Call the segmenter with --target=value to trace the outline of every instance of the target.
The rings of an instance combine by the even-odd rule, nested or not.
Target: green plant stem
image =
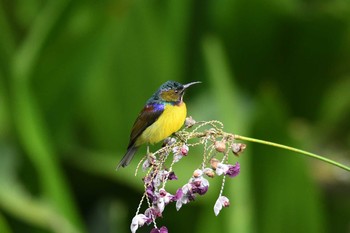
[[[324,157],[319,155],[302,150],[288,146],[280,144],[262,140],[257,139],[243,136],[238,135],[234,135],[235,139],[239,140],[248,141],[261,144],[267,145],[280,148],[287,150],[288,150],[301,154],[306,155],[313,158],[323,161],[330,164],[334,165],[347,171],[350,171],[350,167],[347,166],[330,159]]]

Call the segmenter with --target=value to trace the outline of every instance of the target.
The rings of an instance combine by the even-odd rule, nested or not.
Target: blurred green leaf
[[[0,232],[5,233],[9,233],[13,232],[11,231],[9,226],[8,225],[8,224],[2,214],[0,212]]]
[[[243,105],[241,94],[230,72],[222,44],[219,39],[212,37],[207,37],[203,42],[203,52],[208,65],[208,69],[210,81],[212,88],[213,97],[218,105],[216,119],[221,120],[225,126],[225,131],[239,134],[243,134],[248,131],[249,122],[246,114],[247,110],[247,106]],[[250,170],[249,172],[250,162],[249,153],[246,153],[239,161],[242,167],[242,171],[237,180],[232,181],[228,179],[225,189],[226,196],[231,199],[232,205],[235,207],[227,210],[228,214],[226,218],[222,220],[223,222],[221,226],[222,231],[242,232],[255,232],[253,221],[253,208],[252,196],[250,188]],[[203,225],[201,232],[209,226]],[[235,219],[232,221],[227,219]]]
[[[350,125],[344,125],[344,122],[347,122],[350,115],[350,78],[346,76],[346,78],[340,81],[332,83],[329,89],[323,98],[322,103],[319,114],[319,125],[320,131],[322,131],[324,135],[331,134],[335,131],[339,130],[346,131],[350,129]]]
[[[13,29],[12,29],[7,16],[6,12],[4,8],[4,4],[0,2],[0,26],[1,30],[0,37],[0,58],[1,64],[0,62],[0,67],[4,69],[9,69],[5,66],[8,66],[9,62],[9,60],[13,55],[15,48],[15,42],[16,40]]]
[[[259,145],[255,145],[251,147],[253,156],[253,163],[254,191],[256,194],[256,203],[257,225],[262,232],[325,232],[325,224],[319,191],[313,183],[309,169],[305,163],[310,159],[301,157],[291,152]],[[298,145],[289,138],[287,132],[287,127],[288,111],[273,87],[268,86],[261,91],[257,111],[255,115],[254,134],[255,137],[277,142],[287,145],[303,148],[303,144]]]
[[[8,105],[9,101],[6,91],[5,87],[4,86],[3,77],[0,71],[0,139],[5,138],[6,136],[6,132],[7,132],[11,129],[9,129],[10,124],[9,107]],[[1,144],[1,140],[0,142]]]
[[[69,192],[57,162],[55,162],[54,150],[50,141],[47,130],[41,115],[39,106],[37,105],[28,82],[31,76],[31,73],[36,63],[42,47],[56,22],[67,5],[68,1],[53,1],[47,3],[36,19],[28,35],[20,47],[13,60],[11,81],[13,100],[13,105],[15,121],[22,143],[34,165],[38,170],[39,176],[41,180],[45,196],[52,201],[52,204],[74,224],[79,228],[84,229],[80,220]],[[7,198],[13,196],[3,196]]]
[[[55,232],[76,233],[80,231],[73,226],[67,219],[55,210],[50,203],[47,203],[43,200],[39,200],[30,195],[19,182],[16,171],[18,170],[19,160],[18,154],[16,154],[10,146],[0,144],[1,161],[0,166],[0,205],[1,209],[12,215],[17,217],[23,221],[48,230]],[[2,226],[5,230],[6,225],[1,224],[1,213],[0,216],[0,230]]]

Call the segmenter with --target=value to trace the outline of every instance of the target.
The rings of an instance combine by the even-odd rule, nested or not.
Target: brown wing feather
[[[132,128],[132,132],[131,132],[129,144],[128,148],[132,147],[138,138],[146,128],[155,122],[163,112],[164,111],[164,107],[161,103],[156,106],[151,104],[148,104],[143,108],[135,122]]]

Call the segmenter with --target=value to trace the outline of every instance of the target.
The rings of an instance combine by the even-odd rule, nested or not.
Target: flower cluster
[[[208,180],[203,177],[203,171],[198,169],[196,170],[195,170],[191,179],[183,187],[178,189],[176,193],[176,209],[178,210],[183,206],[181,205],[186,204],[195,199],[196,194],[200,195],[204,195],[207,191],[209,187],[209,183]]]
[[[237,161],[234,165],[229,163],[229,155],[231,151],[236,157],[246,149],[244,144],[235,142],[233,134],[227,134],[222,131],[223,126],[221,122],[215,121],[204,122],[198,123],[190,117],[185,122],[186,128],[176,133],[175,137],[169,138],[164,141],[162,148],[155,152],[147,155],[145,161],[141,160],[138,167],[142,164],[142,169],[146,174],[143,179],[145,191],[138,208],[135,216],[132,220],[130,228],[132,233],[135,233],[139,227],[153,223],[154,227],[150,233],[167,233],[168,229],[164,226],[158,228],[156,224],[156,219],[162,217],[166,206],[174,201],[176,208],[179,211],[183,205],[187,204],[195,200],[198,195],[202,196],[206,194],[210,186],[207,178],[222,177],[222,184],[217,201],[214,205],[214,212],[217,216],[222,209],[230,205],[229,199],[222,195],[226,177],[234,178],[240,173],[240,165]],[[202,163],[193,173],[189,180],[173,194],[169,193],[166,189],[166,182],[178,179],[173,170],[173,165],[189,154],[189,147],[203,145],[204,147]],[[148,207],[143,214],[139,213],[141,206],[146,199]],[[171,158],[171,166],[166,169],[165,162]],[[204,126],[210,126],[213,127],[200,132],[198,131]],[[188,128],[199,125],[190,131]],[[190,144],[190,140],[198,140]]]

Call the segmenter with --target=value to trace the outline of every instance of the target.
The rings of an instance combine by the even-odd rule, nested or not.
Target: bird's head
[[[159,98],[163,101],[167,102],[178,103],[182,102],[183,96],[185,92],[186,89],[192,85],[199,83],[201,82],[196,81],[198,82],[192,82],[187,84],[183,84],[173,81],[168,81],[161,85],[161,86],[159,89],[158,94]]]

